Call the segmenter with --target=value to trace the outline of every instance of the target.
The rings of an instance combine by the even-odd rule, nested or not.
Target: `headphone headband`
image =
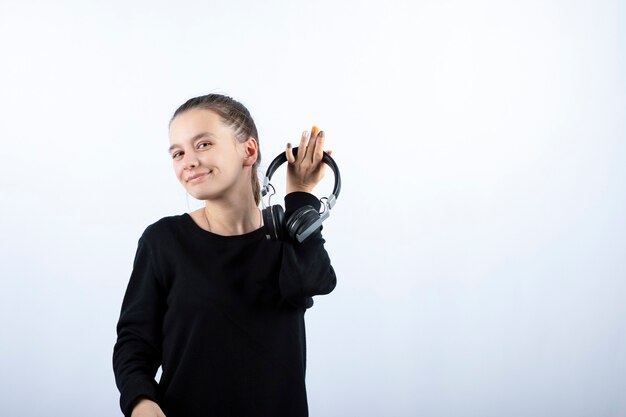
[[[337,165],[333,158],[324,151],[322,161],[330,167],[334,174],[335,181],[332,193],[327,199],[328,200],[327,204],[329,209],[333,207],[341,189],[341,179],[339,170]],[[268,168],[264,178],[261,193],[263,198],[268,193],[269,189],[269,182],[274,173],[281,165],[287,161],[286,154],[282,151],[271,163]],[[293,147],[293,153],[297,157],[298,147]]]

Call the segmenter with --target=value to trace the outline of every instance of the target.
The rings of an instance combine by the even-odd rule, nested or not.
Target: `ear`
[[[243,162],[244,166],[252,166],[256,161],[258,157],[258,144],[257,140],[253,137],[249,137],[247,141],[242,144],[244,152],[244,158]]]

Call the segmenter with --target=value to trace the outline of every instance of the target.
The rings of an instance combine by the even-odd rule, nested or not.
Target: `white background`
[[[115,327],[139,236],[154,220],[195,208],[175,179],[167,153],[167,123],[175,108],[190,97],[213,92],[228,93],[249,107],[259,127],[264,166],[314,122],[327,132],[327,145],[342,170],[343,191],[323,231],[339,279],[337,289],[307,312],[308,360],[307,379],[311,416],[626,416],[626,142],[626,8],[620,1],[410,1],[396,2],[330,1],[306,2],[24,1],[0,0],[0,254],[0,414],[4,416],[121,416],[111,366]],[[331,187],[330,174],[318,193]]]

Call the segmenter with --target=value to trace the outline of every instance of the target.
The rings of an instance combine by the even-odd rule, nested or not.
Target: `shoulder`
[[[320,200],[314,195],[310,193],[302,192],[293,192],[286,195],[284,199],[285,201],[285,211],[286,215],[291,213],[301,207],[310,206],[319,212],[321,205]]]
[[[152,243],[161,242],[165,239],[174,235],[178,235],[188,222],[188,214],[184,214],[180,215],[176,215],[164,217],[146,227],[141,237],[142,240],[148,243]]]

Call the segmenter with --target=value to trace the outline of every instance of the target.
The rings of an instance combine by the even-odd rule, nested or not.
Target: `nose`
[[[199,163],[197,157],[193,154],[189,154],[189,153],[184,155],[184,168],[189,170],[197,167]]]

